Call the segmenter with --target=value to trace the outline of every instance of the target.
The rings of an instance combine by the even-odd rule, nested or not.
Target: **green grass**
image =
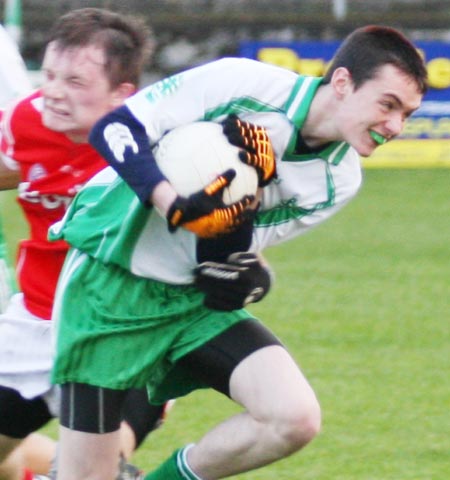
[[[450,470],[449,408],[450,404],[450,324],[449,320],[450,294],[449,244],[450,232],[450,170],[368,170],[361,194],[332,220],[306,235],[284,245],[270,249],[265,253],[276,273],[276,284],[269,296],[251,309],[279,335],[298,362],[317,393],[323,409],[323,427],[321,435],[303,452],[258,471],[233,477],[242,480],[447,480]],[[163,428],[151,435],[135,456],[133,461],[146,469],[154,467],[177,447],[197,439],[211,426],[238,410],[228,400],[213,392],[201,391],[179,400]],[[22,230],[15,217],[4,219],[11,236]],[[54,435],[54,424],[47,431]],[[11,201],[3,202],[3,211]]]

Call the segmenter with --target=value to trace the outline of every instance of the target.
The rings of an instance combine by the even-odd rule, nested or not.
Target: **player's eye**
[[[81,77],[77,76],[73,76],[71,77],[66,77],[66,82],[71,86],[76,88],[85,86],[85,82]]]
[[[390,111],[394,109],[394,103],[389,101],[382,101],[381,103],[381,107],[386,111]]]

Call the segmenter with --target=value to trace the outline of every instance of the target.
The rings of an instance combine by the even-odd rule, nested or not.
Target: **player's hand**
[[[258,175],[258,186],[263,187],[270,183],[271,180],[276,177],[276,160],[272,145],[265,128],[240,120],[237,115],[231,114],[223,121],[223,131],[230,143],[242,149],[239,153],[239,158],[245,163],[256,168]]]
[[[204,262],[197,266],[194,271],[195,279],[195,285],[205,294],[204,305],[215,310],[230,311],[243,308],[250,303],[258,302],[269,292],[272,281],[272,274],[270,268],[261,261],[256,254],[245,252],[238,252],[230,255],[226,263]]]
[[[225,204],[222,199],[223,190],[230,184],[237,173],[231,169],[225,172],[203,189],[187,197],[177,196],[175,200],[170,207],[167,214],[168,226],[170,232],[174,232],[178,227],[182,227],[194,233],[198,236],[204,238],[212,238],[222,234],[232,232],[255,213],[249,207],[254,200],[254,196],[245,196],[241,200],[229,205]]]

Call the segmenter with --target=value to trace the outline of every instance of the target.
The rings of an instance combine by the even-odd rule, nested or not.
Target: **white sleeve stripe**
[[[2,160],[6,167],[11,170],[16,171],[20,170],[19,169],[19,164],[12,158],[4,154],[2,156]]]

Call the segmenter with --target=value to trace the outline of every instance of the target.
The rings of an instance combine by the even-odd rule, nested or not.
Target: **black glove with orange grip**
[[[223,190],[230,184],[237,173],[231,169],[220,175],[212,182],[203,189],[187,197],[177,196],[167,212],[168,227],[170,232],[176,231],[178,227],[182,227],[194,233],[199,237],[204,238],[213,238],[222,234],[232,232],[248,219],[247,218],[254,215],[253,210],[248,208],[255,198],[253,195],[247,195],[237,202],[227,205],[223,202],[222,197]]]
[[[250,303],[259,302],[270,290],[273,276],[269,267],[261,261],[256,254],[248,252],[237,252],[230,255],[225,263],[207,261],[200,264],[194,269],[195,284],[201,291],[205,293],[204,306],[215,310],[230,311],[243,308]]]
[[[239,153],[240,160],[256,169],[258,176],[258,186],[263,187],[269,184],[273,178],[276,178],[276,160],[272,145],[265,128],[251,123],[240,120],[238,116],[234,114],[230,114],[222,123],[224,133],[230,143],[242,149]]]

